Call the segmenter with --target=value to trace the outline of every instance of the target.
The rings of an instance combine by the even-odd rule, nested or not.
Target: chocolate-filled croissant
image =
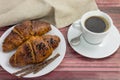
[[[33,64],[38,63],[43,61],[50,56],[55,48],[59,45],[60,39],[58,36],[52,35],[45,35],[43,36],[33,36],[28,40],[25,42],[20,46],[18,48],[15,53],[10,59],[9,61],[12,66],[15,67],[20,67],[25,66],[29,64]]]
[[[18,47],[19,46],[28,39],[32,36],[39,35],[40,36],[46,33],[51,30],[50,24],[45,22],[39,21],[25,21],[20,24],[16,25],[9,35],[6,37],[3,43],[3,46],[2,47],[4,52],[7,52],[12,50]]]

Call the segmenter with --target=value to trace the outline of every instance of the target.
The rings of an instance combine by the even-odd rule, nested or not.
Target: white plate
[[[43,69],[37,73],[36,74],[32,74],[32,73],[28,75],[24,76],[25,77],[29,78],[32,77],[36,77],[44,75],[52,71],[60,64],[63,59],[65,55],[66,49],[66,45],[65,40],[61,32],[55,27],[51,25],[52,29],[51,31],[46,34],[56,35],[59,36],[61,40],[58,47],[55,49],[50,57],[52,57],[58,53],[60,54],[60,56],[47,66]],[[13,55],[15,51],[12,51],[8,53],[4,53],[2,50],[2,43],[6,36],[10,33],[13,28],[13,27],[9,29],[1,36],[0,41],[0,63],[3,68],[10,73],[11,73],[15,72],[19,70],[19,68],[15,68],[10,65],[9,62],[10,56],[12,56]]]
[[[109,33],[101,44],[97,45],[94,45],[88,44],[81,36],[80,40],[81,40],[79,45],[76,45],[74,46],[70,44],[71,46],[75,51],[83,56],[90,58],[94,58],[96,59],[103,58],[107,57],[111,55],[119,48],[120,44],[120,35],[118,30],[117,30],[115,26],[112,26],[110,33]],[[79,35],[79,33],[81,33],[77,28],[76,30],[74,26],[74,29],[72,25],[71,25],[68,31],[68,36],[67,34],[68,38],[69,43],[71,42],[69,41],[75,37],[75,35]],[[79,20],[74,23],[77,23],[81,20]]]

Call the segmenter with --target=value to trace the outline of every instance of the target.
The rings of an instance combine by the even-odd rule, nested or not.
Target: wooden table
[[[67,49],[66,54],[62,62],[55,70],[48,74],[41,77],[40,77],[29,79],[18,78],[10,74],[4,70],[0,67],[0,80],[120,80],[120,48],[111,56],[107,58],[97,60],[93,59],[86,58],[76,53],[70,46],[67,40],[67,32],[69,28],[70,27],[66,27],[61,29],[60,30],[63,34],[66,40],[67,45]],[[100,10],[101,10],[107,13],[112,17],[114,24],[120,32],[120,0],[96,0],[98,6]],[[1,35],[10,27],[3,27],[5,28],[0,28],[0,35]]]

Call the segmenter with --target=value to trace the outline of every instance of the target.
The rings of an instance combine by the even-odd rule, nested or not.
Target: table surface
[[[67,32],[69,28],[69,26],[61,29],[60,30],[63,34],[66,40],[67,48],[65,56],[61,64],[53,71],[46,75],[40,77],[28,79],[20,78],[18,79],[17,77],[10,74],[4,70],[0,66],[0,80],[41,80],[39,79],[44,80],[120,80],[120,53],[120,48],[111,56],[107,58],[97,60],[93,59],[86,58],[76,53],[70,46],[67,40]],[[105,12],[109,14],[113,20],[114,24],[119,31],[120,31],[120,0],[96,0],[96,2],[100,10]],[[2,27],[4,28],[0,28],[0,37],[6,30],[10,27]]]

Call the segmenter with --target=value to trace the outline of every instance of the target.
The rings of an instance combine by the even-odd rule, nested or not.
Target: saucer
[[[107,35],[102,43],[97,45],[93,45],[88,43],[84,40],[82,36],[80,38],[80,44],[76,45],[72,45],[70,44],[71,47],[79,54],[86,57],[91,58],[97,59],[102,58],[108,57],[109,56],[113,54],[114,54],[115,51],[119,48],[120,44],[120,36],[119,32],[115,26],[112,26],[112,27],[109,34]],[[70,43],[70,40],[76,37],[81,33],[79,29],[75,29],[75,26],[74,29],[72,25],[71,25],[68,31],[68,36],[67,34],[68,38],[68,42]],[[77,22],[81,21],[79,20],[77,21],[75,22]]]

